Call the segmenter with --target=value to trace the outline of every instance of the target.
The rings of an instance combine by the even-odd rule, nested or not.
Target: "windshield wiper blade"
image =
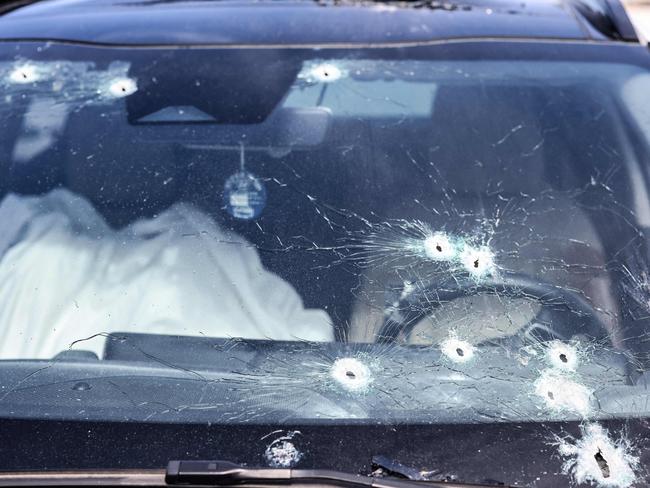
[[[47,471],[31,472],[8,472],[0,473],[0,487],[9,486],[150,486],[154,487],[187,485],[200,486],[237,486],[263,488],[274,486],[315,487],[336,486],[343,488],[461,488],[494,487],[494,484],[469,484],[457,482],[425,481],[415,481],[383,477],[379,478],[327,470],[276,469],[272,468],[250,468],[224,461],[171,461],[166,470],[154,469]],[[507,487],[499,482],[500,487]]]
[[[202,485],[221,486],[244,485],[258,486],[273,485],[335,485],[347,488],[464,488],[494,486],[495,485],[470,484],[450,482],[416,481],[396,479],[383,477],[377,478],[331,470],[276,468],[250,468],[226,461],[170,461],[167,468],[166,483],[170,485]]]

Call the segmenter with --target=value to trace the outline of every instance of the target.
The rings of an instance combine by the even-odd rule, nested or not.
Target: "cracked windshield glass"
[[[258,440],[259,464],[280,468],[310,464],[309,429],[293,430],[290,425],[378,424],[383,425],[530,425],[529,442],[538,442],[566,483],[619,487],[648,482],[643,460],[649,433],[626,423],[650,416],[647,388],[650,339],[649,197],[650,77],[646,60],[630,49],[594,50],[587,45],[451,42],[418,47],[362,49],[112,49],[45,43],[17,43],[0,49],[1,120],[0,145],[0,348],[1,368],[0,413],[4,418],[267,425],[279,428]],[[534,463],[523,463],[505,483],[532,483],[542,472]],[[484,481],[468,466],[454,467],[447,480]]]

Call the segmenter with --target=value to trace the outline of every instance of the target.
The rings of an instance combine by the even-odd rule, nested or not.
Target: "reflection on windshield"
[[[50,45],[47,59],[9,56],[0,66],[4,119],[0,254],[0,356],[10,364],[0,399],[0,411],[40,416],[38,406],[49,393],[63,413],[81,389],[99,397],[106,382],[128,405],[111,413],[88,404],[83,417],[94,421],[109,415],[136,420],[287,423],[299,418],[321,423],[345,420],[438,424],[531,422],[546,426],[545,442],[553,446],[564,473],[575,482],[622,488],[644,480],[637,439],[603,424],[608,419],[647,417],[647,342],[650,313],[646,233],[650,223],[648,200],[649,74],[637,66],[601,62],[420,60],[321,58],[272,60],[259,69],[292,75],[270,79],[266,91],[249,91],[215,71],[182,71],[166,78],[152,52],[131,53],[132,60],[73,61]],[[309,455],[298,447],[304,432],[279,429],[264,439],[264,460],[271,467],[296,467]],[[222,97],[212,102],[192,91],[205,89],[235,97],[237,111]],[[553,425],[561,421],[580,422],[580,437],[573,437]],[[163,398],[151,395],[166,381],[174,382]]]

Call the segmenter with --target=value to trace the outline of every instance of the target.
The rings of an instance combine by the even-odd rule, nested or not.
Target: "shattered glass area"
[[[650,75],[638,65],[605,62],[386,59],[375,56],[333,57],[317,53],[286,66],[292,78],[278,89],[276,110],[306,118],[296,125],[316,133],[324,116],[328,119],[320,141],[280,125],[232,139],[243,124],[219,121],[227,115],[167,87],[146,57],[100,63],[15,57],[0,64],[0,84],[5,98],[0,113],[8,115],[3,138],[3,195],[43,195],[60,186],[85,198],[112,230],[138,222],[145,227],[173,204],[183,201],[224,233],[201,227],[179,234],[198,253],[209,245],[242,248],[299,294],[301,311],[318,310],[326,341],[258,325],[240,335],[206,316],[204,326],[184,325],[158,333],[149,322],[111,330],[101,323],[81,336],[72,327],[64,337],[69,347],[31,367],[5,357],[12,368],[1,383],[0,410],[28,410],[36,398],[57,398],[57,415],[65,417],[67,401],[88,421],[115,414],[97,406],[106,401],[129,407],[117,416],[131,420],[173,422],[181,418],[220,423],[332,423],[348,421],[405,424],[540,424],[544,433],[536,441],[552,447],[560,474],[574,484],[608,487],[643,486],[650,479],[640,460],[650,447],[627,430],[606,427],[608,420],[639,420],[649,416],[650,280],[647,252],[649,223]],[[277,468],[300,466],[310,455],[300,447],[310,433],[282,428],[261,439],[258,462]],[[172,250],[163,261],[172,284],[183,266],[198,276],[201,267],[177,258]],[[189,293],[218,301],[229,279],[214,280],[207,291],[197,279]],[[198,74],[184,73],[196,89],[211,82]],[[274,118],[271,112],[252,117],[260,127]],[[578,438],[565,431],[563,422],[580,426]],[[248,296],[240,293],[241,308],[253,315]],[[159,297],[173,304],[180,287],[172,285],[173,293]],[[128,232],[119,245],[123,250],[136,241]],[[84,222],[76,222],[75,235],[85,235]],[[95,396],[93,402],[78,401],[85,392]],[[60,308],[76,305],[74,293]],[[26,341],[50,333],[36,330]],[[543,474],[530,471],[523,482]],[[170,238],[168,249],[183,248]],[[108,240],[109,230],[92,238]],[[86,357],[83,370],[73,363]],[[60,171],[39,171],[61,165]]]
[[[582,428],[583,437],[573,443],[569,440],[563,439],[558,440],[560,453],[566,460],[563,466],[564,473],[570,473],[578,484],[588,483],[600,486],[616,487],[633,485],[637,480],[637,473],[640,469],[638,456],[633,455],[634,450],[629,440],[624,437],[613,440],[607,431],[597,424],[586,424]]]
[[[302,458],[303,454],[294,444],[293,439],[296,435],[301,435],[300,431],[292,431],[279,436],[272,440],[268,445],[264,454],[269,467],[278,468],[290,468],[296,466]],[[282,431],[276,431],[268,435],[270,436],[282,433]],[[267,437],[266,435],[263,439]]]
[[[129,63],[125,62],[114,62],[104,69],[99,69],[91,62],[73,62],[65,61],[35,62],[19,58],[14,61],[0,63],[0,85],[5,96],[5,107],[7,102],[11,103],[13,95],[23,98],[33,95],[46,95],[56,97],[58,103],[71,103],[77,110],[88,104],[108,103],[112,99],[125,97],[131,95],[137,91],[137,81],[128,77]]]

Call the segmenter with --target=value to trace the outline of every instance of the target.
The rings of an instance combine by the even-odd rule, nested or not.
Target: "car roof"
[[[62,40],[93,43],[143,45],[314,45],[418,43],[449,39],[478,38],[511,38],[609,41],[614,40],[637,41],[636,34],[619,0],[425,0],[403,1],[329,0],[44,0],[28,3],[24,1],[3,3],[0,10],[0,40],[30,39],[39,40]]]

